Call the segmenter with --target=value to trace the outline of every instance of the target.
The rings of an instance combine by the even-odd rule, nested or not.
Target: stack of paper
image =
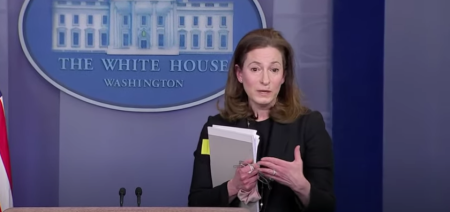
[[[259,137],[256,130],[215,125],[214,125],[208,128],[209,144],[212,181],[214,187],[219,185],[233,178],[236,170],[236,166],[242,161],[252,159],[255,164],[257,157],[257,152],[259,141]],[[259,210],[258,203],[249,203],[247,206],[245,203],[241,203],[241,207],[249,208],[253,212],[258,212]]]

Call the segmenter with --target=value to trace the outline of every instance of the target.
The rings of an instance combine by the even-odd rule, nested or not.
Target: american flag
[[[0,211],[4,211],[8,209],[13,207],[12,186],[10,159],[8,140],[7,136],[6,119],[2,93],[0,92]]]

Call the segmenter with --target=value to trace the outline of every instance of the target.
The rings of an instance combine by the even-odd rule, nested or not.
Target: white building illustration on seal
[[[60,52],[98,53],[106,53],[112,55],[168,55],[191,54],[230,54],[233,50],[233,3],[215,2],[189,2],[189,0],[53,0],[53,33],[52,50]]]

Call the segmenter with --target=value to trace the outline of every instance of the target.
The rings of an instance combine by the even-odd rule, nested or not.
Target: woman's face
[[[242,67],[235,65],[237,78],[243,85],[245,91],[249,98],[249,104],[255,109],[267,109],[274,105],[281,86],[284,82],[283,58],[282,55],[278,49],[271,47],[262,48],[253,50],[247,53],[246,58]]]

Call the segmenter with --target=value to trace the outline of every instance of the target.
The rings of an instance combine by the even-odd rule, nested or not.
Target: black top
[[[254,129],[256,129],[259,136],[259,143],[257,155],[257,161],[261,160],[261,158],[267,156],[267,151],[269,144],[269,139],[272,122],[272,120],[270,119],[266,119],[266,120],[258,122],[251,123],[249,127],[252,128],[254,124]]]
[[[263,121],[257,122],[254,123],[255,128],[257,131],[258,136],[259,134],[259,142],[257,154],[257,162],[261,160],[261,158],[266,157],[267,155],[270,144],[270,133],[272,125],[272,121],[270,118]],[[265,202],[267,197],[267,192],[268,186],[264,184],[260,181],[258,181],[258,190],[261,196],[261,201],[259,202]],[[260,211],[263,211],[263,204],[260,204]],[[249,126],[252,127],[252,124]]]
[[[251,123],[253,129],[258,128],[258,133],[260,136],[261,150],[258,150],[258,157],[267,156],[278,158],[287,161],[293,161],[295,147],[300,144],[301,157],[303,161],[303,173],[305,177],[311,185],[309,206],[305,207],[293,191],[288,187],[273,181],[271,184],[271,189],[264,191],[262,202],[264,206],[262,212],[330,212],[334,211],[335,205],[335,199],[333,187],[333,156],[331,139],[325,128],[325,124],[322,115],[316,111],[311,111],[307,114],[303,115],[293,122],[288,124],[283,124],[272,121],[271,127],[267,130],[266,122],[256,123]],[[193,172],[188,201],[188,206],[193,207],[238,207],[240,202],[236,197],[230,204],[229,201],[227,185],[228,181],[213,188],[212,183],[210,161],[210,156],[206,154],[202,154],[202,143],[203,139],[208,139],[207,126],[218,125],[245,128],[249,128],[247,119],[243,119],[235,122],[231,122],[224,119],[219,115],[209,116],[201,132],[197,147],[194,153],[194,159]]]

